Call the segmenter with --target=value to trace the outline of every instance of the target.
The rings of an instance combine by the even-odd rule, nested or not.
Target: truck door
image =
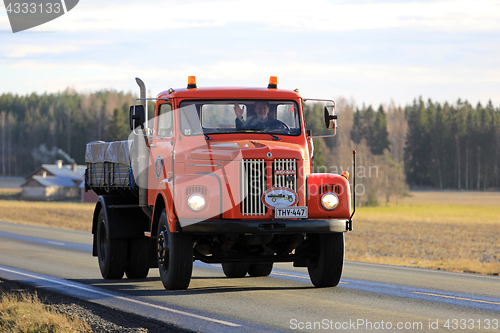
[[[158,106],[158,114],[154,125],[156,130],[150,141],[150,162],[152,167],[149,168],[149,183],[150,189],[149,202],[150,206],[154,204],[159,191],[166,188],[160,184],[164,179],[170,179],[173,175],[172,170],[173,132],[173,118],[172,105],[168,103],[163,103]]]

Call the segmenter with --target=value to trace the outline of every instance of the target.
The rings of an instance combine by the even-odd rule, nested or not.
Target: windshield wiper
[[[264,130],[254,129],[240,129],[236,130],[239,132],[256,133],[262,133],[267,134],[273,137],[273,140],[281,140],[281,138],[275,135],[268,132],[264,132]]]

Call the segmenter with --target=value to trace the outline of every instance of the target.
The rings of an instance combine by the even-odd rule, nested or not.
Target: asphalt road
[[[226,279],[220,266],[196,262],[188,291],[167,291],[163,289],[157,270],[153,269],[146,280],[102,280],[96,258],[91,255],[91,233],[13,224],[0,222],[0,278],[14,279],[43,288],[53,289],[97,303],[161,320],[183,328],[208,332],[301,331],[339,331],[384,332],[388,331],[421,332],[473,332],[477,331],[500,332],[500,277],[487,276],[352,262],[346,262],[342,281],[337,288],[315,289],[310,282],[305,268],[295,268],[290,264],[276,264],[270,277]],[[349,246],[348,234],[345,245]]]

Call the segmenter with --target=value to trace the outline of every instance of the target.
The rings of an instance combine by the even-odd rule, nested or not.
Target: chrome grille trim
[[[292,159],[274,159],[273,170],[274,177],[273,182],[273,187],[287,187],[292,189],[297,193],[297,167],[296,160]],[[277,170],[291,170],[295,171],[295,175],[289,177],[286,175],[277,175]]]
[[[241,196],[242,200],[241,205],[241,211],[243,216],[254,215],[265,215],[266,211],[266,208],[261,199],[262,194],[264,193],[267,187],[265,162],[264,160],[250,159],[244,159],[241,164],[241,178],[242,182],[241,187]]]

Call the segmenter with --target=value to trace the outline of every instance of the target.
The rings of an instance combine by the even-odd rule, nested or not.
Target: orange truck
[[[195,259],[208,264],[220,263],[227,278],[241,278],[245,276],[268,276],[277,262],[293,262],[294,267],[307,267],[311,281],[315,287],[329,287],[338,285],[342,273],[344,258],[344,233],[352,230],[351,193],[347,174],[311,173],[311,160],[314,150],[311,132],[306,129],[304,111],[305,100],[295,91],[277,89],[277,77],[271,77],[267,87],[257,88],[207,88],[197,86],[195,77],[189,77],[187,88],[172,89],[162,92],[155,98],[145,98],[146,89],[142,80],[136,79],[141,89],[141,95],[130,108],[131,133],[128,140],[113,142],[92,142],[87,145],[85,187],[99,195],[93,217],[93,255],[97,257],[103,279],[120,279],[124,276],[135,279],[146,278],[150,268],[158,268],[165,290],[188,289]],[[324,120],[330,136],[335,135],[337,124],[334,100],[312,100],[324,104]],[[148,116],[147,104],[155,105],[154,115]]]

